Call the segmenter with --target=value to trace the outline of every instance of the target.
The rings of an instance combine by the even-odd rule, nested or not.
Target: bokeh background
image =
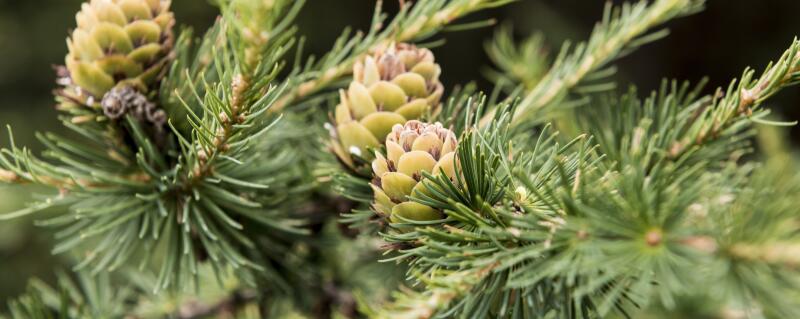
[[[672,32],[668,38],[646,46],[619,61],[618,83],[622,86],[636,83],[642,93],[655,89],[663,78],[685,79],[695,82],[707,75],[710,79],[709,91],[719,86],[725,86],[748,65],[760,69],[770,60],[776,58],[800,31],[800,19],[795,18],[800,9],[800,0],[709,0],[707,9],[701,13],[668,23]],[[35,131],[61,131],[50,92],[55,88],[52,65],[62,63],[66,49],[65,38],[74,24],[74,16],[82,0],[0,0],[0,125],[11,124],[18,145],[26,145],[35,151],[42,149],[35,139]],[[514,4],[474,16],[472,20],[495,18],[501,23],[511,23],[520,38],[537,30],[544,32],[551,50],[557,52],[563,40],[581,41],[587,37],[596,20],[601,16],[605,0],[521,0]],[[29,277],[35,276],[52,281],[54,269],[64,269],[69,267],[63,258],[51,256],[52,231],[33,226],[33,220],[0,221],[0,311],[6,305],[5,300],[22,292]],[[307,0],[307,5],[298,22],[302,33],[307,37],[307,51],[322,55],[346,25],[363,30],[368,26],[375,0]],[[490,65],[483,51],[484,42],[491,38],[495,28],[443,34],[448,42],[433,50],[444,71],[443,77],[446,87],[475,80],[484,89],[491,88],[482,73]],[[173,5],[179,24],[203,30],[214,21],[216,9],[204,0],[173,0]],[[787,89],[767,105],[786,120],[800,120],[800,89]],[[26,188],[0,186],[0,213],[19,208],[37,190]],[[793,128],[790,135],[795,145],[800,141],[800,129]],[[0,146],[8,146],[7,134],[4,129],[0,134]],[[395,10],[397,6],[392,0],[386,0],[387,10]]]

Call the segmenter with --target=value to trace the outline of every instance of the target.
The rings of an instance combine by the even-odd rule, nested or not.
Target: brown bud
[[[645,235],[645,240],[648,245],[651,246],[656,246],[660,245],[663,239],[663,235],[661,231],[657,229],[654,229],[650,231]]]
[[[193,169],[193,173],[195,177],[198,177],[203,175],[200,165],[195,165]]]
[[[203,150],[201,150],[197,152],[198,159],[202,162],[206,162],[208,158],[207,153]]]
[[[19,177],[18,176],[18,175],[13,172],[1,169],[0,170],[0,182],[4,182],[8,183],[17,181]]]
[[[219,119],[220,123],[225,124],[229,124],[230,122],[230,120],[226,113],[222,112],[219,115]]]

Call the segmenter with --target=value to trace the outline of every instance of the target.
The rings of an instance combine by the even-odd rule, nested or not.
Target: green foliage
[[[753,176],[748,165],[741,166],[736,162],[749,151],[750,123],[761,120],[766,112],[757,110],[761,100],[794,81],[797,69],[796,41],[777,62],[767,67],[761,79],[754,79],[752,70],[745,71],[742,81],[715,97],[699,95],[699,89],[690,92],[689,86],[666,82],[661,91],[640,102],[633,92],[616,99],[600,93],[600,105],[579,114],[579,128],[598,137],[598,147],[581,135],[565,148],[539,131],[539,142],[517,154],[509,151],[505,164],[497,165],[491,157],[476,155],[462,158],[462,174],[473,183],[461,188],[440,180],[431,197],[419,200],[429,205],[439,204],[448,217],[444,227],[419,226],[413,234],[386,234],[385,239],[403,243],[396,258],[410,261],[410,272],[427,288],[422,292],[411,292],[397,297],[395,303],[378,312],[378,317],[550,317],[602,317],[615,313],[628,316],[650,306],[674,309],[689,296],[713,300],[718,307],[709,313],[721,314],[727,311],[758,311],[778,317],[792,317],[797,308],[778,286],[796,290],[796,274],[792,274],[788,255],[794,250],[772,226],[793,232],[793,223],[749,206],[740,212],[739,200],[758,205],[761,199],[789,204],[793,195],[747,197],[748,189],[765,189],[760,171]],[[476,206],[471,198],[482,193],[479,175],[470,174],[470,165],[480,158],[491,176],[500,179],[511,171],[514,177],[509,183],[491,184],[493,189],[505,189],[504,204]],[[720,247],[732,237],[747,241],[734,224],[770,238],[770,244],[742,244],[735,249]],[[796,214],[776,207],[772,212],[796,221]],[[462,142],[459,147],[481,151],[474,143]],[[490,125],[486,126],[489,136],[498,137]],[[763,227],[747,216],[760,216]],[[774,294],[764,290],[767,286],[778,289]]]
[[[59,274],[59,288],[53,288],[38,280],[32,280],[27,294],[10,302],[10,318],[16,318],[46,319],[53,318],[95,318],[102,317],[106,318],[123,316],[129,312],[129,304],[136,297],[136,291],[132,289],[114,287],[108,274],[93,277],[84,272],[77,274],[77,280],[74,280],[64,273]]]
[[[532,124],[541,123],[542,119],[550,118],[550,107],[558,105],[571,90],[585,94],[606,91],[615,87],[604,80],[617,71],[608,63],[631,52],[640,46],[664,37],[668,32],[664,30],[648,34],[650,30],[671,19],[694,13],[702,9],[705,1],[685,0],[659,0],[654,2],[640,1],[634,4],[626,3],[619,7],[615,7],[608,3],[604,12],[603,19],[595,26],[589,39],[572,47],[569,43],[565,43],[548,70],[540,79],[533,78],[520,78],[522,84],[529,86],[514,116],[515,125],[522,122]],[[507,54],[505,66],[512,62],[516,65],[526,64],[526,61],[516,59],[539,58],[528,54]],[[505,52],[514,50],[499,40],[493,49]],[[522,52],[536,51],[528,48],[520,48]],[[487,123],[491,117],[485,116],[482,123]]]
[[[421,169],[407,178],[423,188],[402,199],[436,212],[438,220],[389,219],[374,212],[371,180],[342,165],[325,148],[327,114],[338,101],[336,89],[345,87],[357,62],[390,43],[432,41],[440,31],[467,29],[486,25],[485,21],[450,24],[467,14],[507,4],[509,0],[438,0],[404,3],[391,18],[378,6],[368,31],[344,33],[320,59],[304,56],[294,23],[304,1],[217,0],[222,17],[200,38],[186,28],[179,35],[157,92],[147,96],[170,118],[164,130],[144,125],[131,114],[117,121],[76,122],[72,116],[62,121],[75,137],[44,133],[38,136],[47,149],[40,157],[14,143],[0,151],[0,182],[45,186],[51,190],[26,207],[0,216],[1,221],[38,213],[38,225],[56,227],[54,252],[77,256],[74,276],[61,275],[56,289],[34,279],[29,292],[8,304],[11,318],[177,317],[288,318],[307,316],[322,318],[599,318],[722,317],[735,313],[767,318],[799,318],[800,216],[793,201],[800,195],[800,176],[792,159],[774,143],[764,143],[772,159],[759,166],[752,142],[758,130],[752,124],[785,125],[768,119],[763,101],[796,82],[800,74],[800,40],[758,76],[749,68],[726,88],[708,96],[700,85],[665,80],[660,89],[642,98],[634,87],[618,95],[610,62],[668,33],[649,29],[702,9],[703,0],[654,0],[608,7],[586,43],[567,45],[551,60],[538,33],[517,45],[509,28],[499,30],[485,48],[496,65],[486,73],[496,89],[484,94],[473,84],[458,85],[426,119],[441,123],[459,137],[451,176]]]
[[[509,26],[503,26],[497,30],[490,42],[486,42],[485,47],[487,54],[498,68],[497,70],[489,70],[487,76],[499,86],[520,83],[526,88],[530,89],[536,85],[545,74],[551,61],[545,45],[544,34],[536,33],[517,43],[514,39],[513,29]]]

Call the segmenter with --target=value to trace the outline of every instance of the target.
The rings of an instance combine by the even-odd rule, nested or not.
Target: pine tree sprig
[[[461,271],[441,271],[432,273],[430,277],[418,277],[419,280],[425,283],[427,289],[423,292],[418,292],[410,289],[393,295],[395,299],[391,304],[381,305],[379,309],[370,310],[368,314],[369,318],[382,319],[396,318],[407,319],[422,319],[431,318],[449,306],[456,300],[471,291],[489,274],[496,265],[491,265],[486,267]]]
[[[289,239],[305,236],[306,231],[299,228],[299,220],[290,216],[285,205],[301,199],[306,188],[301,182],[302,174],[292,175],[296,153],[261,139],[272,131],[279,117],[266,112],[283,91],[273,83],[278,74],[288,37],[273,39],[251,74],[243,75],[239,46],[227,41],[217,41],[234,27],[221,22],[208,33],[195,61],[215,69],[214,76],[206,76],[202,71],[182,70],[186,77],[189,96],[179,96],[186,118],[172,117],[170,123],[188,123],[188,132],[170,124],[175,141],[154,139],[138,121],[127,115],[118,121],[130,137],[124,144],[132,144],[134,152],[120,160],[116,148],[109,148],[105,134],[82,126],[67,125],[88,140],[77,142],[51,134],[40,135],[40,141],[49,149],[43,154],[48,161],[35,158],[25,149],[13,148],[0,152],[0,167],[30,182],[54,188],[60,193],[21,210],[7,214],[1,218],[14,218],[56,207],[62,213],[39,224],[64,228],[58,235],[61,241],[53,252],[62,253],[72,250],[86,250],[76,269],[91,268],[94,272],[115,270],[136,256],[140,256],[140,268],[159,267],[159,275],[153,291],[181,287],[184,283],[197,280],[197,265],[207,259],[219,269],[230,266],[243,272],[242,277],[255,285],[254,278],[247,273],[255,272],[285,291],[287,286],[267,262],[262,261],[286,253]],[[267,254],[256,247],[264,227],[270,231],[272,249]],[[160,248],[163,258],[145,252]],[[187,103],[184,98],[194,99],[195,103]],[[209,57],[213,62],[202,62]]]
[[[459,86],[443,98],[442,70],[429,49],[414,46],[441,33],[492,25],[494,20],[457,23],[471,13],[508,4],[514,0],[440,0],[401,2],[399,12],[390,19],[378,2],[369,31],[352,33],[347,29],[322,58],[305,58],[295,21],[305,1],[218,0],[218,21],[199,39],[187,28],[174,43],[169,0],[94,0],[84,5],[76,19],[79,27],[69,40],[68,66],[59,73],[58,99],[64,125],[78,138],[46,133],[36,135],[45,150],[40,156],[14,143],[0,151],[0,183],[40,185],[50,191],[21,209],[0,215],[2,221],[48,211],[49,215],[34,224],[55,228],[53,254],[73,254],[75,276],[60,275],[57,289],[33,279],[29,292],[8,305],[13,318],[197,318],[215,316],[242,318],[312,316],[322,318],[515,318],[688,317],[748,315],[770,318],[800,318],[800,225],[795,200],[800,194],[800,180],[793,157],[762,135],[769,158],[762,167],[753,155],[757,124],[792,125],[767,119],[766,100],[800,80],[800,40],[795,39],[783,55],[758,75],[749,68],[726,88],[704,96],[702,86],[665,80],[660,89],[640,99],[634,86],[624,94],[614,92],[612,61],[668,33],[650,29],[702,9],[705,0],[656,0],[608,6],[586,42],[564,46],[551,62],[539,34],[517,44],[509,28],[501,28],[485,49],[497,67],[486,73],[495,85],[491,93],[478,92],[476,84]],[[352,83],[337,97],[333,96],[352,74]],[[560,110],[591,103],[591,107],[564,113]],[[332,113],[318,111],[320,105],[336,106]],[[558,116],[558,125],[544,124]]]
[[[714,257],[727,270],[708,274],[714,277],[721,285],[705,290],[697,289],[711,296],[720,295],[743,300],[743,306],[758,309],[769,317],[792,317],[800,315],[797,293],[800,282],[797,276],[798,264],[797,256],[798,238],[797,210],[791,199],[796,197],[800,188],[800,177],[796,172],[796,161],[784,161],[782,162],[771,162],[755,170],[743,190],[734,197],[730,205],[726,207],[709,207],[709,216],[718,221],[720,230],[710,235],[709,244],[703,246],[701,251]]]
[[[734,126],[740,120],[744,118],[757,122],[768,124],[792,125],[792,123],[776,123],[762,120],[769,112],[754,113],[763,102],[785,87],[796,84],[800,71],[800,41],[795,39],[789,47],[777,61],[768,65],[763,72],[761,78],[755,79],[755,71],[749,68],[744,71],[738,83],[734,80],[724,92],[720,89],[709,105],[697,115],[697,120],[687,129],[686,136],[682,139],[674,142],[670,149],[671,156],[676,158],[693,146],[701,145],[717,137]]]
[[[624,4],[620,7],[614,7],[610,2],[606,7],[602,21],[597,24],[587,42],[578,44],[571,50],[566,43],[548,72],[523,98],[515,114],[515,123],[519,123],[529,118],[534,118],[541,109],[564,97],[567,92],[581,82],[585,77],[603,67],[616,58],[624,55],[637,47],[663,37],[666,32],[656,32],[646,36],[646,32],[672,19],[694,13],[702,9],[705,1],[687,0],[659,0],[652,3],[641,1],[635,4]],[[492,117],[491,113],[484,116],[482,123],[487,124]],[[526,61],[519,61],[515,63],[529,63]]]
[[[765,290],[762,279],[791,278],[796,259],[790,257],[795,245],[790,234],[797,227],[778,227],[794,216],[776,197],[772,206],[763,203],[757,211],[749,204],[743,207],[724,198],[747,184],[750,168],[736,166],[736,159],[749,151],[746,138],[752,136],[745,111],[733,118],[737,124],[677,159],[669,154],[670,142],[696,126],[707,127],[709,116],[696,116],[704,113],[737,112],[739,94],[732,95],[734,102],[722,103],[699,95],[700,88],[691,90],[689,85],[665,82],[662,90],[641,103],[633,93],[608,103],[598,111],[613,114],[616,118],[589,113],[585,116],[597,129],[582,127],[598,134],[601,147],[595,149],[590,142],[572,151],[568,161],[551,152],[568,150],[541,134],[533,153],[514,154],[514,163],[503,158],[501,167],[515,167],[513,176],[500,203],[485,208],[474,205],[469,196],[448,189],[454,187],[440,179],[419,202],[445,211],[449,218],[431,223],[410,223],[417,226],[412,232],[384,235],[387,241],[398,244],[398,254],[389,260],[407,260],[416,278],[433,277],[439,271],[469,272],[497,262],[489,274],[469,280],[469,288],[425,286],[422,293],[410,292],[397,296],[396,302],[408,303],[421,302],[433,291],[448,291],[454,298],[426,312],[424,316],[479,315],[522,315],[523,310],[504,307],[522,302],[515,299],[517,295],[539,294],[548,304],[529,310],[540,316],[553,312],[572,317],[577,313],[604,315],[615,313],[624,315],[655,304],[674,310],[684,290],[703,291],[709,280],[725,280],[727,289],[743,293],[745,303],[760,299],[763,310],[791,317],[793,307]],[[796,52],[794,43],[777,65],[772,86],[778,89],[791,78]],[[468,158],[460,157],[463,174],[471,177],[471,162],[479,159],[491,162],[490,157],[474,155]],[[716,217],[704,220],[692,216],[706,205],[713,205]],[[504,177],[504,170],[486,165],[492,176]],[[716,263],[730,263],[730,272],[721,271]],[[482,187],[471,184],[465,188],[471,193],[479,192]],[[787,290],[794,285],[795,279],[787,279]],[[742,203],[755,201],[750,197],[742,197]],[[708,237],[708,233],[719,232],[719,238]],[[758,230],[743,230],[762,223]],[[764,238],[771,238],[768,244],[757,243]],[[699,273],[688,272],[689,268],[703,270]],[[607,158],[595,150],[610,153]],[[737,232],[738,226],[750,236]],[[742,92],[736,86],[730,92]]]
[[[127,316],[130,312],[130,303],[135,300],[137,290],[130,287],[113,289],[111,276],[105,273],[93,277],[84,271],[76,275],[74,279],[64,273],[58,273],[58,287],[54,288],[38,279],[31,280],[27,293],[9,302],[10,318],[15,319],[85,318],[93,318],[102,317],[106,318]]]
[[[735,244],[729,248],[729,252],[733,258],[749,261],[759,261],[771,265],[790,268],[797,268],[800,264],[800,243],[793,242],[783,243],[771,243],[767,245],[742,244]]]
[[[221,2],[221,11],[231,10],[231,13],[223,14],[223,17],[227,18],[227,24],[231,25],[240,38],[242,43],[241,54],[241,63],[245,74],[255,75],[259,66],[261,58],[274,42],[283,43],[282,38],[290,38],[294,36],[296,27],[292,23],[304,5],[306,1],[272,1],[268,2],[248,0],[233,0],[228,2]]]
[[[752,123],[764,123],[761,119],[769,114],[769,110],[759,109],[759,105],[767,98],[787,86],[792,85],[798,71],[797,44],[796,40],[775,64],[771,64],[764,72],[762,79],[752,79],[754,71],[748,68],[743,74],[742,81],[733,81],[724,93],[720,88],[713,97],[700,94],[705,81],[693,87],[686,83],[680,84],[676,81],[664,81],[659,92],[653,92],[645,101],[639,101],[634,89],[619,99],[603,97],[597,99],[599,104],[579,113],[579,128],[588,130],[601,141],[600,146],[609,159],[623,163],[640,163],[645,160],[653,163],[666,159],[687,166],[702,162],[723,161],[733,155],[740,156],[749,149],[748,138],[753,136]],[[764,96],[756,99],[746,98],[752,90],[766,90]],[[645,154],[654,154],[648,148],[654,148],[658,155],[644,159]]]
[[[521,309],[497,309],[520,302],[532,302],[524,299],[525,292],[514,293],[502,288],[510,275],[506,267],[515,260],[506,254],[522,248],[522,242],[529,240],[543,240],[551,235],[551,226],[547,226],[542,234],[532,235],[523,233],[531,227],[515,221],[524,210],[533,209],[526,192],[509,184],[499,189],[505,189],[504,201],[511,197],[516,204],[511,205],[507,203],[470,209],[465,207],[447,211],[452,220],[442,221],[447,224],[440,229],[419,225],[415,233],[385,236],[391,242],[407,241],[411,248],[404,249],[395,259],[411,261],[412,269],[421,272],[414,276],[426,287],[424,292],[409,291],[398,295],[395,302],[384,307],[393,315],[406,314],[413,318],[444,317],[468,314],[482,316],[496,316],[500,310],[502,314],[515,313]],[[537,155],[514,154],[508,158],[519,158],[516,163],[523,163],[544,180],[535,182],[527,182],[527,185],[538,185],[546,181],[556,186],[565,178],[570,180],[577,178],[576,169],[581,161],[577,154],[592,154],[589,149],[573,154],[561,163],[569,163],[562,167],[559,160],[550,156],[551,152],[566,153],[575,145],[582,144],[578,141],[560,147],[553,138],[542,138],[536,143]],[[497,128],[507,128],[510,112],[504,121],[498,122]],[[500,167],[513,166],[504,158]],[[497,133],[485,132],[479,136],[490,137]],[[431,190],[437,196],[445,197],[444,192]],[[459,196],[451,196],[450,202],[458,201]],[[490,145],[506,145],[501,140]],[[495,168],[493,175],[504,175]],[[546,313],[550,309],[545,307],[539,314]],[[554,214],[550,219],[557,220],[559,214]],[[413,309],[423,309],[424,313],[417,312]],[[477,157],[485,161],[487,157]],[[546,295],[541,298],[554,298]],[[470,144],[461,144],[466,148]],[[539,209],[546,210],[546,205]],[[432,294],[439,297],[432,299]]]

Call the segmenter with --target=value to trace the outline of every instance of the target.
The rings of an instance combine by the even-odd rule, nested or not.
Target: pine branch
[[[148,182],[150,177],[126,160],[120,160],[118,153],[113,149],[103,153],[97,150],[109,146],[102,140],[93,140],[89,143],[84,144],[49,133],[36,135],[49,150],[44,157],[62,163],[56,164],[35,156],[26,148],[20,148],[15,145],[13,134],[9,126],[9,132],[11,148],[0,150],[0,167],[4,167],[4,176],[10,178],[8,182],[36,184],[52,188],[61,192],[76,191],[89,187],[112,189],[114,184],[123,184],[135,187],[142,187],[144,183]],[[88,131],[76,126],[67,126],[80,134],[92,135]],[[98,171],[94,171],[85,163],[96,163]],[[43,209],[41,204],[39,208],[25,210],[31,213]],[[53,205],[56,201],[48,201],[47,207]],[[16,214],[5,215],[10,217]]]
[[[603,21],[598,23],[587,42],[579,44],[570,53],[568,44],[564,46],[553,65],[544,77],[524,97],[514,116],[514,123],[519,123],[533,117],[544,108],[563,98],[568,91],[580,83],[585,77],[603,67],[616,58],[625,55],[639,46],[663,37],[666,33],[660,32],[644,35],[649,30],[672,19],[696,12],[702,8],[704,1],[690,0],[659,0],[650,4],[645,0],[632,5],[625,4],[620,8],[613,8],[610,2],[605,9]],[[487,124],[493,118],[493,112],[483,116],[482,125]]]
[[[132,114],[125,115],[118,120],[128,131],[135,151],[120,161],[119,150],[108,146],[106,137],[91,128],[66,124],[84,138],[86,142],[77,142],[50,134],[39,137],[49,150],[44,155],[53,162],[34,158],[28,150],[15,147],[0,152],[0,167],[26,181],[56,188],[59,193],[18,211],[3,215],[2,219],[19,217],[56,207],[60,213],[40,224],[63,227],[55,253],[81,249],[83,258],[75,269],[91,268],[95,272],[116,270],[136,256],[142,269],[154,264],[160,271],[152,289],[178,288],[184,283],[197,279],[197,265],[208,261],[219,270],[230,266],[255,285],[253,274],[277,290],[289,291],[279,263],[271,263],[288,255],[291,238],[303,237],[306,232],[298,227],[300,222],[290,214],[289,206],[302,199],[307,186],[299,182],[305,176],[296,172],[296,154],[282,146],[290,141],[290,133],[272,141],[264,138],[278,120],[266,111],[283,91],[275,84],[292,32],[284,32],[267,43],[259,42],[261,57],[256,65],[244,65],[247,45],[239,41],[239,28],[225,17],[208,33],[194,57],[186,40],[180,43],[180,60],[169,74],[181,74],[181,79],[166,79],[163,89],[171,88],[182,105],[185,117],[173,116],[169,123],[188,123],[189,130],[170,125],[175,139],[160,141],[147,132],[147,127]],[[148,251],[163,246],[165,258],[155,257]],[[292,16],[283,15],[276,28],[291,24]],[[213,68],[213,77],[203,72],[203,67]],[[238,14],[232,9],[222,13],[229,16]],[[187,87],[189,95],[183,97],[180,89]],[[262,249],[263,242],[269,242],[269,249]]]
[[[217,68],[225,66],[226,71],[218,72],[222,86],[217,88],[217,100],[227,104],[218,106],[204,130],[200,130],[195,133],[209,131],[215,134],[206,138],[211,141],[210,145],[194,145],[201,149],[196,155],[198,160],[194,167],[187,185],[191,185],[210,174],[214,166],[214,160],[223,156],[236,141],[233,140],[255,121],[261,121],[257,116],[273,106],[273,100],[267,106],[263,104],[274,90],[271,86],[282,66],[282,56],[292,44],[295,31],[291,25],[305,1],[281,1],[266,3],[248,0],[234,0],[221,3],[222,16],[221,33],[226,36],[226,41],[211,49],[218,52],[214,64]],[[204,88],[191,87],[194,95],[189,98],[199,100],[199,96],[207,89],[209,83],[204,83]],[[197,107],[193,108],[188,104],[184,106],[191,112],[200,112]],[[211,101],[201,102],[199,107],[203,108]],[[212,31],[209,36],[212,40],[215,35]],[[200,123],[195,123],[193,127],[197,128]],[[203,109],[203,113],[209,110]]]
[[[160,87],[159,94],[161,104],[167,112],[170,119],[182,119],[172,123],[182,132],[190,131],[191,127],[188,121],[183,121],[188,115],[184,104],[188,104],[191,110],[197,111],[201,110],[200,101],[194,97],[194,93],[204,94],[205,83],[213,83],[219,81],[218,69],[212,66],[215,60],[215,49],[224,46],[226,32],[223,32],[223,23],[219,18],[215,24],[208,29],[202,38],[194,39],[194,33],[192,29],[184,29],[176,41],[175,53],[176,57]]]
[[[580,167],[581,155],[576,154],[561,158],[561,154],[567,153],[579,140],[562,147],[555,143],[554,138],[542,138],[535,145],[536,155],[522,155],[511,151],[506,135],[510,113],[500,118],[484,132],[471,131],[474,136],[463,140],[459,147],[459,160],[462,164],[465,175],[458,185],[470,185],[462,188],[441,178],[428,187],[430,194],[414,196],[414,201],[444,210],[449,218],[442,221],[410,223],[417,226],[413,231],[405,233],[388,233],[383,235],[389,242],[401,247],[398,255],[389,260],[406,260],[411,262],[413,272],[421,272],[416,277],[426,287],[424,292],[419,293],[411,291],[396,296],[396,301],[387,307],[388,312],[379,312],[376,317],[387,317],[405,315],[411,318],[445,317],[466,314],[481,316],[496,316],[497,308],[515,304],[510,301],[499,301],[498,298],[522,298],[523,292],[510,294],[502,287],[508,272],[500,271],[505,259],[498,256],[504,251],[520,245],[520,229],[506,224],[520,214],[519,207],[513,209],[506,201],[507,196],[513,195],[521,204],[527,197],[516,192],[509,193],[510,181],[504,178],[516,164],[526,163],[533,166],[529,170],[541,172],[544,183],[560,184],[565,176],[557,173],[562,162],[570,172],[561,172],[572,177],[576,166]],[[579,154],[589,154],[585,149]]]
[[[419,292],[409,289],[394,295],[395,299],[392,303],[383,305],[378,309],[369,314],[370,318],[388,319],[392,318],[405,319],[428,319],[445,310],[454,302],[471,291],[485,278],[492,273],[492,269],[497,265],[491,265],[483,268],[452,272],[443,271],[433,274],[428,278],[417,278],[425,284],[425,291]]]
[[[756,261],[791,269],[798,269],[800,266],[800,243],[792,242],[787,243],[770,243],[765,245],[743,244],[736,244],[730,247],[728,251],[733,258],[749,261]]]
[[[231,315],[236,313],[236,309],[247,305],[252,302],[256,301],[257,297],[254,291],[235,291],[229,296],[212,304],[205,304],[195,301],[186,303],[180,306],[176,318],[181,319],[194,319],[207,318],[214,315],[218,316]]]
[[[800,177],[795,172],[796,162],[769,163],[755,171],[746,185],[729,205],[707,208],[709,219],[717,226],[712,234],[688,239],[686,244],[697,251],[711,257],[717,263],[705,273],[716,285],[704,287],[701,283],[690,287],[699,294],[713,297],[741,300],[744,307],[749,307],[770,317],[793,317],[800,315],[796,292],[800,284],[797,276],[798,270],[797,249],[799,243],[797,218],[798,212],[791,199],[797,196],[800,186]]]
[[[787,86],[795,84],[800,76],[800,42],[796,38],[790,46],[774,64],[770,63],[763,72],[761,78],[755,79],[755,71],[751,69],[746,69],[738,83],[734,79],[723,95],[721,88],[706,109],[700,111],[693,123],[687,128],[686,136],[672,144],[670,148],[670,155],[674,158],[678,158],[689,149],[695,146],[699,146],[719,137],[722,133],[740,120],[746,118],[759,123],[791,125],[793,123],[779,123],[762,120],[767,113],[763,113],[753,116],[753,112],[768,98]]]
[[[363,81],[388,85],[366,93],[358,85],[341,96],[350,100],[335,115],[354,130],[338,127],[336,139],[356,146],[358,158],[340,156],[377,175],[371,182],[327,167],[319,170],[321,122],[325,111],[294,112],[326,98],[367,54],[398,42],[420,42],[442,31],[480,27],[487,22],[451,24],[476,11],[503,5],[512,0],[434,0],[405,4],[391,21],[377,8],[369,31],[352,35],[346,31],[327,55],[302,65],[300,48],[292,70],[285,72],[286,55],[296,42],[294,20],[304,1],[220,0],[222,16],[200,41],[192,41],[192,32],[184,31],[173,50],[169,2],[138,0],[122,3],[94,1],[83,8],[90,14],[102,11],[104,19],[119,18],[126,28],[113,39],[123,45],[140,36],[132,25],[150,22],[150,31],[152,60],[118,55],[147,74],[117,83],[117,74],[89,63],[116,63],[106,45],[108,34],[86,36],[78,31],[70,42],[70,72],[61,79],[70,89],[59,92],[61,108],[71,115],[64,123],[85,140],[80,142],[47,133],[38,136],[47,149],[41,158],[13,144],[0,152],[0,183],[37,183],[59,191],[21,210],[0,216],[0,221],[52,209],[54,214],[37,224],[60,227],[53,253],[77,252],[78,284],[62,279],[62,293],[39,283],[10,307],[15,317],[198,317],[256,315],[268,304],[271,315],[278,315],[284,302],[321,317],[357,317],[355,299],[376,309],[364,309],[364,315],[377,318],[485,317],[548,318],[634,317],[645,308],[682,309],[696,296],[707,303],[704,313],[747,310],[782,318],[800,317],[800,236],[795,198],[800,197],[800,177],[788,166],[757,168],[740,160],[751,150],[752,123],[785,124],[766,121],[762,102],[800,79],[800,41],[795,40],[783,56],[756,79],[752,69],[713,96],[700,96],[700,89],[668,82],[642,101],[633,89],[621,97],[600,97],[601,105],[579,113],[581,135],[566,140],[540,121],[571,94],[607,93],[613,84],[589,82],[608,78],[614,71],[608,64],[639,46],[666,35],[666,30],[648,34],[649,29],[702,8],[703,0],[659,0],[615,7],[610,4],[586,43],[565,47],[547,71],[540,37],[515,45],[510,33],[502,33],[486,48],[498,67],[496,91],[485,96],[469,86],[455,92],[441,110],[410,108],[394,113],[384,110],[390,98],[401,108],[420,98],[426,108],[441,101],[440,69],[427,51],[397,46],[408,57],[421,54],[427,64],[415,71],[391,52],[380,64],[365,62]],[[358,237],[331,221],[331,211],[351,210],[353,203],[332,198],[319,175],[333,173],[334,189],[353,201],[372,204],[373,211],[357,210],[342,220],[379,226],[379,237]],[[393,271],[404,272],[415,289],[402,289],[387,303],[385,294],[396,286]],[[155,297],[146,292],[181,287],[190,281],[202,288],[196,297],[172,290]],[[123,269],[133,287],[112,285],[108,272]],[[158,124],[163,112],[150,100],[159,101],[168,113],[170,132]],[[382,249],[396,265],[370,263]],[[133,259],[152,276],[126,270]],[[79,17],[81,31],[97,21]],[[154,75],[170,64],[166,78]],[[352,153],[344,143],[337,155]],[[285,118],[275,114],[294,106]],[[359,157],[377,150],[373,160]],[[217,276],[218,286],[206,282]]]
[[[296,27],[291,24],[305,4],[305,0],[295,1],[284,0],[267,2],[252,0],[231,0],[229,4],[222,3],[222,11],[230,10],[233,12],[222,15],[227,18],[227,23],[234,27],[241,41],[234,40],[234,42],[241,42],[241,62],[244,76],[255,76],[261,63],[261,59],[271,48],[273,42],[283,43],[286,38],[294,37]]]
[[[57,273],[58,283],[56,289],[37,279],[31,280],[27,292],[23,295],[9,301],[10,318],[19,319],[80,318],[106,318],[126,316],[130,310],[130,302],[134,300],[137,291],[128,287],[114,287],[111,278],[107,273],[94,276],[80,271],[74,279],[63,273]]]
[[[231,85],[230,106],[227,110],[218,114],[218,127],[208,129],[214,131],[214,135],[210,147],[206,147],[200,150],[197,154],[198,161],[189,179],[186,184],[189,188],[202,179],[211,174],[215,163],[215,160],[230,150],[231,138],[241,131],[236,126],[242,125],[246,120],[245,116],[250,110],[248,109],[250,105],[243,105],[245,98],[244,94],[249,88],[250,83],[243,75],[238,74],[233,77]]]
[[[767,293],[769,283],[794,276],[797,261],[792,256],[796,226],[777,226],[796,216],[779,198],[792,198],[788,195],[772,196],[773,205],[757,204],[749,194],[733,204],[725,197],[747,186],[748,168],[735,166],[730,155],[746,151],[746,112],[738,113],[739,94],[717,100],[698,96],[698,90],[665,82],[664,89],[642,103],[632,94],[610,102],[603,111],[614,116],[587,115],[609,159],[595,153],[590,143],[572,149],[554,144],[554,139],[541,135],[532,152],[525,147],[520,153],[489,147],[493,154],[512,154],[495,165],[491,155],[479,152],[467,137],[459,146],[459,159],[466,182],[491,173],[496,184],[450,183],[440,178],[428,193],[413,196],[417,202],[445,211],[446,220],[414,224],[417,228],[408,233],[386,233],[383,237],[401,248],[393,259],[409,261],[413,270],[434,278],[440,269],[462,273],[493,265],[489,274],[465,282],[482,283],[491,288],[473,286],[427,286],[422,294],[411,292],[398,297],[397,302],[420,303],[435,290],[437,295],[456,296],[430,307],[416,306],[424,312],[410,314],[418,317],[466,314],[490,316],[519,315],[527,311],[543,315],[551,311],[571,317],[576,313],[604,315],[614,312],[627,315],[641,307],[656,304],[672,309],[687,286],[701,292],[711,278],[725,279],[731,290],[762,302],[766,310],[792,317],[793,305],[780,301],[777,293]],[[721,133],[676,160],[666,151],[674,139],[693,133],[692,127],[715,127],[708,123],[725,116],[697,116],[704,114],[737,114],[738,118]],[[765,72],[772,79],[750,81],[747,76],[742,87],[749,90],[755,82],[771,95],[786,84],[793,83],[797,44],[793,44],[781,60]],[[496,127],[506,127],[502,121],[479,134],[486,145],[506,145]],[[549,303],[540,307],[519,306],[518,295],[536,294]],[[503,190],[501,198],[484,204],[473,198],[492,198],[480,192],[487,188]],[[716,218],[698,219],[692,214],[711,204]],[[734,264],[727,273],[714,266],[717,261]],[[515,172],[510,182],[502,182],[507,172]],[[704,236],[709,232],[720,232],[714,237]],[[742,92],[737,85],[728,91]],[[786,290],[796,284],[790,279]],[[689,268],[703,270],[692,273]]]
[[[610,161],[616,161],[623,165],[640,163],[647,160],[649,165],[665,160],[688,167],[700,163],[719,163],[733,156],[740,156],[749,150],[749,137],[753,136],[752,123],[782,124],[762,120],[770,111],[758,108],[764,100],[786,87],[793,84],[798,75],[798,44],[795,40],[777,62],[766,68],[761,79],[753,79],[754,70],[745,69],[741,81],[733,80],[725,93],[719,88],[715,96],[704,96],[700,94],[704,81],[692,88],[688,83],[679,84],[675,81],[663,81],[660,91],[652,93],[645,101],[640,101],[633,89],[621,98],[600,97],[598,105],[578,113],[579,129],[587,130],[599,139],[601,148]],[[757,99],[745,98],[754,90],[762,90]],[[648,157],[653,152],[658,155]]]

